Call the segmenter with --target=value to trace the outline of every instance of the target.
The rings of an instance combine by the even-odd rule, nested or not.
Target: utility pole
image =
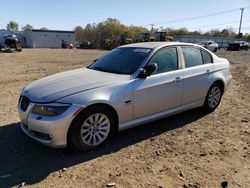
[[[155,24],[150,24],[151,26],[151,33],[153,33],[154,25]]]
[[[240,39],[241,34],[241,30],[242,20],[244,9],[245,8],[240,8],[241,12],[241,16],[240,20],[239,31],[238,36]]]

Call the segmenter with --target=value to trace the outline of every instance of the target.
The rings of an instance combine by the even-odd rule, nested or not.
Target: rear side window
[[[191,47],[182,47],[183,55],[184,55],[185,65],[186,68],[202,65],[203,64],[203,60],[201,52],[199,49]]]
[[[213,61],[212,57],[209,53],[204,51],[205,50],[201,50],[202,55],[203,59],[203,63],[206,64],[213,63]]]

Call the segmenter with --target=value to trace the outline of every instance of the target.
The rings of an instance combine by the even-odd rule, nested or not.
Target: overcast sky
[[[237,33],[238,31],[240,16],[240,8],[245,7],[243,18],[242,31],[243,33],[247,32],[250,33],[250,0],[127,0],[123,1],[115,0],[46,0],[14,0],[8,1],[0,0],[0,29],[6,28],[6,25],[11,19],[19,23],[20,28],[27,24],[31,24],[34,28],[38,29],[42,27],[48,27],[49,29],[60,30],[73,30],[77,25],[84,26],[89,23],[98,23],[105,20],[110,17],[113,18],[117,18],[122,24],[129,25],[144,26],[150,29],[150,24],[154,24],[156,28],[165,27],[180,28],[185,27],[191,30],[198,30],[205,31],[214,28],[225,28],[232,27]]]

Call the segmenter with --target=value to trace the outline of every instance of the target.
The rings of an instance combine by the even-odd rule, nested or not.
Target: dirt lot
[[[93,60],[106,53],[105,51],[91,50],[24,49],[21,53],[0,53],[0,104],[1,108],[0,113],[0,187],[17,187],[23,184],[28,187],[105,187],[115,183],[115,187],[221,187],[221,182],[228,183],[228,187],[249,187],[250,181],[250,72],[250,51],[231,52],[219,51],[216,55],[229,59],[232,64],[233,81],[229,90],[225,95],[219,107],[215,112],[208,114],[204,113],[201,109],[197,109],[119,133],[107,146],[97,151],[84,153],[63,149],[52,149],[44,146],[26,137],[20,130],[17,109],[17,103],[20,91],[25,85],[35,80],[48,75],[63,71],[85,66]]]

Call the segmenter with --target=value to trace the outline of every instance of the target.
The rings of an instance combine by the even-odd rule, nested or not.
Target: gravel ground
[[[106,53],[106,51],[96,50],[88,50],[38,49],[25,49],[20,53],[0,53],[0,104],[1,108],[0,113],[0,187],[17,187],[21,186],[34,187],[144,187],[184,187],[188,188],[195,187],[221,187],[226,184],[230,187],[249,187],[250,181],[250,79],[250,51],[228,52],[223,50],[219,51],[217,55],[228,59],[232,64],[233,81],[228,91],[224,96],[220,105],[214,113],[206,114],[200,109],[196,109],[174,116],[137,127],[117,134],[105,148],[92,152],[81,152],[65,149],[52,149],[42,145],[26,137],[20,130],[17,109],[17,103],[20,91],[25,85],[35,80],[51,74],[85,66],[95,59]]]

